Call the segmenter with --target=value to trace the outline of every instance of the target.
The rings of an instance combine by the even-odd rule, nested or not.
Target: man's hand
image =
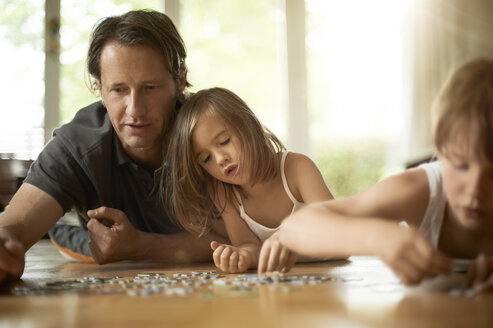
[[[99,207],[99,208],[87,211],[87,215],[91,218],[87,225],[91,239],[89,246],[94,260],[99,264],[123,260],[129,260],[138,259],[138,255],[141,250],[137,249],[136,242],[140,232],[134,228],[128,219],[125,213],[119,210],[106,207]],[[111,226],[107,227],[101,221],[111,222]]]
[[[405,227],[394,225],[391,229],[387,229],[380,240],[375,242],[381,244],[379,255],[382,260],[390,267],[401,281],[403,283],[407,285],[414,285],[419,283],[424,279],[433,277],[440,274],[450,273],[452,269],[452,261],[435,248],[432,245],[421,232],[412,227]]]
[[[243,248],[225,244],[221,244],[213,240],[210,245],[213,250],[213,257],[216,267],[227,273],[233,273],[244,272],[248,270],[252,263],[252,255],[250,251]]]
[[[467,274],[466,285],[468,287],[473,287],[476,293],[493,292],[493,257],[487,255],[482,253],[477,256],[475,260],[470,263]]]
[[[6,281],[18,279],[22,276],[24,270],[25,264],[24,254],[25,254],[24,248],[21,243],[18,242],[11,239],[8,233],[4,230],[0,230],[0,283]]]
[[[278,236],[278,232],[277,231],[264,242],[261,249],[259,257],[258,269],[258,273],[261,274],[265,272],[279,271],[282,272],[288,272],[294,264],[296,262],[297,254],[291,251],[280,243]]]

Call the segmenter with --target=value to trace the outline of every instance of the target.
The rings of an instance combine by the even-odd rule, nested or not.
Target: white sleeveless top
[[[426,211],[419,228],[420,231],[426,235],[434,247],[438,247],[439,238],[447,201],[443,186],[443,164],[439,161],[422,164],[419,167],[424,169],[427,175],[429,184],[430,193],[430,197]]]
[[[243,206],[241,197],[238,191],[234,188],[232,188],[239,203],[240,213],[240,217],[244,220],[255,235],[259,238],[262,243],[267,239],[275,232],[279,229],[279,226],[274,228],[270,228],[262,225],[256,221],[251,218],[246,212]],[[305,204],[297,200],[293,195],[290,190],[285,176],[284,167],[286,157],[288,153],[287,151],[283,151],[280,166],[280,170],[283,186],[288,196],[293,203],[291,214],[303,207]]]

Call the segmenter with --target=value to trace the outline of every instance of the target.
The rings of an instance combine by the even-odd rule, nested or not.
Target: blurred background
[[[176,24],[187,46],[189,75],[193,91],[214,86],[228,87],[245,100],[265,125],[277,134],[290,150],[307,154],[318,164],[330,189],[336,197],[357,193],[379,180],[433,154],[430,118],[430,105],[439,88],[451,70],[468,60],[479,57],[493,57],[493,0],[252,0],[246,1],[208,0],[0,0],[0,92],[3,103],[0,110],[0,158],[35,159],[55,128],[71,119],[77,110],[99,99],[88,90],[85,72],[85,58],[91,28],[101,17],[120,14],[132,9],[152,8],[167,13]]]

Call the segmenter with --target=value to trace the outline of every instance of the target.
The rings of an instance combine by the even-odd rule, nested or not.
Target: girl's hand
[[[214,262],[217,268],[221,270],[226,273],[236,273],[243,272],[247,271],[251,264],[252,260],[252,254],[248,250],[237,247],[231,245],[221,244],[215,241],[211,241],[211,248],[214,250],[213,255]]]
[[[381,241],[374,241],[382,245],[379,253],[380,257],[394,272],[403,284],[412,285],[420,283],[424,279],[433,277],[437,275],[451,272],[452,268],[452,261],[435,248],[433,246],[423,234],[413,227],[405,227],[393,225],[386,228],[391,229],[384,233],[385,238],[379,237]]]
[[[477,256],[475,260],[470,263],[468,269],[466,283],[466,287],[473,287],[476,293],[490,292],[493,291],[493,257],[482,253]]]
[[[291,251],[280,243],[278,236],[278,230],[272,236],[265,240],[262,246],[259,257],[258,269],[258,273],[261,274],[265,272],[279,271],[282,272],[288,272],[294,264],[297,258],[297,254]]]

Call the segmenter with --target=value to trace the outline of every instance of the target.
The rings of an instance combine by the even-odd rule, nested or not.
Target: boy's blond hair
[[[493,59],[477,59],[462,66],[450,76],[433,104],[434,124],[434,141],[437,151],[442,154],[446,154],[449,146],[467,147],[478,145],[478,153],[485,156],[489,161],[493,162]]]
[[[175,122],[174,129],[168,152],[167,161],[171,172],[172,188],[163,198],[171,196],[172,202],[172,208],[176,217],[181,225],[188,231],[201,235],[209,231],[212,220],[218,218],[223,210],[226,203],[233,199],[233,185],[221,182],[210,176],[199,164],[194,151],[192,136],[196,125],[203,115],[214,115],[223,120],[230,132],[238,137],[245,159],[252,170],[250,174],[252,184],[271,180],[279,174],[279,168],[276,154],[285,149],[284,145],[271,131],[264,127],[244,101],[231,91],[221,88],[213,88],[200,91],[189,97],[179,112]],[[219,193],[225,196],[225,203],[221,204],[222,208],[216,208]],[[162,180],[162,187],[166,185]]]

